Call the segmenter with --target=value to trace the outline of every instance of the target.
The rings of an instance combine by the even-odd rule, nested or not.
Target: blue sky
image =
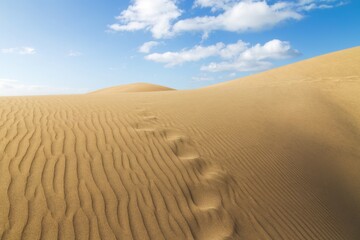
[[[106,87],[136,82],[148,82],[173,87],[179,89],[191,89],[226,81],[322,54],[356,46],[360,44],[360,1],[350,0],[296,0],[292,1],[224,0],[135,0],[131,1],[65,0],[0,0],[0,95],[24,95],[81,93]]]

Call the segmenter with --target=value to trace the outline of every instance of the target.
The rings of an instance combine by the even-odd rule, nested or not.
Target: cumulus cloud
[[[232,58],[236,56],[247,49],[249,44],[250,43],[246,43],[241,40],[239,40],[239,41],[233,44],[224,45],[224,48],[219,51],[219,55],[223,58],[227,59]]]
[[[210,72],[231,71],[254,71],[266,69],[272,65],[272,61],[289,58],[299,55],[298,51],[292,48],[289,42],[288,42],[275,39],[268,42],[263,45],[259,44],[252,46],[248,43],[241,41],[231,44],[225,44],[221,42],[208,46],[196,46],[190,49],[184,49],[178,52],[153,53],[145,56],[145,59],[156,62],[164,63],[166,67],[171,67],[182,64],[186,62],[193,62],[198,61],[212,57],[217,57],[223,60],[219,62],[213,62],[207,65],[202,66],[201,70]]]
[[[280,60],[294,57],[300,55],[299,51],[292,48],[289,42],[288,42],[275,39],[268,42],[263,45],[257,44],[254,46],[250,47],[243,51],[238,55],[228,61],[214,62],[211,63],[202,67],[201,70],[210,72],[233,71],[243,72],[252,71],[256,71],[268,69],[272,66],[272,61],[276,60]]]
[[[16,80],[0,78],[0,96],[20,96],[39,95],[62,94],[75,93],[79,93],[86,92],[86,90],[84,89],[79,89],[63,88],[59,87],[59,88],[40,85],[27,84]]]
[[[222,49],[226,46],[222,43],[217,43],[217,44],[205,47],[203,46],[196,46],[190,49],[184,49],[178,52],[176,52],[154,53],[146,56],[145,59],[150,60],[155,62],[164,63],[166,67],[170,67],[174,66],[179,65],[186,62],[193,62],[208,58],[212,56],[215,56],[219,54]]]
[[[151,32],[154,38],[162,38],[167,37],[171,35],[171,31],[172,22],[176,19],[181,15],[181,11],[176,5],[175,0],[133,0],[133,3],[116,18],[120,21],[120,23],[116,23],[109,26],[111,30],[118,31],[128,31],[147,30]]]
[[[214,62],[206,66],[201,67],[202,72],[203,71],[212,72],[235,71],[242,72],[246,72],[259,71],[269,69],[272,65],[272,63],[267,61],[235,61],[231,62],[222,62],[216,63]]]
[[[145,59],[166,64],[167,67],[171,67],[174,66],[179,65],[186,62],[193,62],[208,58],[214,56],[220,56],[225,59],[233,58],[235,56],[246,49],[248,44],[240,40],[237,43],[225,45],[224,43],[220,42],[216,44],[208,46],[204,46],[198,45],[190,49],[184,49],[178,52],[154,53],[146,56]]]
[[[234,1],[235,0],[195,0],[194,5],[194,7],[208,8],[212,8],[211,9],[213,12],[220,9],[226,9],[233,5]]]
[[[346,4],[347,2],[348,1],[329,0],[299,0],[291,5],[295,8],[297,8],[298,11],[309,11],[317,9],[327,9],[341,6]]]
[[[149,53],[152,49],[153,48],[159,45],[160,43],[156,41],[148,41],[150,42],[146,42],[141,46],[139,48],[139,52],[144,53]]]
[[[228,8],[224,8],[223,12],[217,15],[203,16],[181,20],[175,23],[172,30],[176,33],[191,31],[203,31],[207,32],[211,31],[220,30],[235,32],[256,31],[272,27],[286,20],[299,20],[303,17],[300,13],[291,8],[286,4],[280,2],[270,5],[265,1],[240,1]]]
[[[1,53],[7,54],[11,54],[28,55],[32,55],[36,53],[36,52],[35,48],[29,47],[17,47],[13,48],[6,48],[0,49]]]
[[[109,26],[113,31],[129,31],[146,30],[151,32],[154,38],[158,39],[172,37],[180,33],[198,31],[203,33],[203,39],[207,38],[210,32],[219,30],[226,31],[235,32],[258,31],[270,28],[289,20],[301,20],[306,12],[315,9],[322,9],[336,7],[346,3],[340,0],[303,0],[285,1],[245,0],[195,0],[192,8],[211,8],[211,13],[188,18],[178,19],[185,10],[181,10],[177,5],[178,0],[133,0],[133,3],[116,18],[120,21]]]

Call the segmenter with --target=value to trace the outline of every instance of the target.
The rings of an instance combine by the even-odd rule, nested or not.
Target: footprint
[[[158,132],[162,136],[178,159],[182,161],[189,172],[193,172],[194,179],[199,183],[190,186],[190,196],[199,217],[202,218],[199,228],[194,237],[201,240],[209,239],[216,240],[227,240],[232,239],[234,232],[234,222],[222,205],[221,188],[228,182],[228,174],[220,167],[212,165],[211,162],[204,160],[200,155],[192,141],[188,136],[179,130],[175,129],[162,129],[156,127],[158,118],[145,110],[141,110],[139,114],[143,120],[135,126],[136,131],[148,132],[152,132],[154,137],[158,137]]]
[[[229,174],[224,170],[217,166],[210,166],[212,167],[205,168],[204,167],[202,172],[201,170],[201,174],[204,180],[205,180],[212,183],[212,184],[216,184],[223,185],[228,183],[229,179]]]
[[[151,117],[155,117],[152,113],[145,109],[139,109],[137,110],[139,115],[140,116],[144,118]]]
[[[195,185],[197,186],[193,186],[190,190],[192,198],[194,203],[198,208],[202,210],[217,209],[221,204],[221,197],[218,191],[217,190],[205,185]]]
[[[137,108],[136,110],[140,115],[147,112],[148,111],[144,108]]]
[[[206,170],[208,167],[208,162],[203,159],[204,158],[199,157],[197,158],[195,158],[190,161],[188,161],[189,165],[194,169],[196,169],[196,170],[199,174],[201,176],[204,174],[202,173],[207,171]]]
[[[144,122],[146,123],[137,123],[134,128],[137,131],[152,132],[154,132],[156,129],[154,125],[155,124],[148,123]]]
[[[187,137],[178,130],[174,129],[166,129],[162,131],[162,134],[166,140],[170,141],[174,141],[179,139],[182,138],[183,138]]]
[[[147,116],[143,116],[143,119],[146,121],[155,121],[159,119],[155,116],[151,115]]]
[[[190,139],[185,135],[180,132],[179,130],[173,129],[166,129],[162,131],[162,133],[163,137],[168,141],[171,148],[175,155],[184,160],[190,160],[199,158],[200,156],[196,149],[191,143]]]
[[[175,155],[179,156],[177,157],[183,160],[191,160],[198,159],[200,156],[195,147],[190,144],[188,139],[186,138],[180,138],[173,140],[170,144],[170,145]]]
[[[175,155],[177,155],[180,159],[187,160],[197,159],[201,157],[200,156],[196,149],[191,142],[191,140],[184,134],[178,130],[174,129],[167,129],[162,132],[162,133],[165,139],[169,142],[172,149]]]
[[[199,230],[196,234],[196,239],[203,240],[209,240],[207,239],[216,240],[229,240],[234,239],[234,237],[235,225],[233,220],[230,215],[225,211],[220,211],[210,210],[207,215],[207,217],[203,220]]]

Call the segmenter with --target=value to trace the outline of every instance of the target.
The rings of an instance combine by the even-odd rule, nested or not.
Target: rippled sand
[[[0,239],[191,239],[282,239],[286,240],[305,239],[360,239],[360,47],[308,60],[249,77],[190,91],[164,91],[171,89],[143,83],[111,88],[84,95],[33,97],[0,97]]]

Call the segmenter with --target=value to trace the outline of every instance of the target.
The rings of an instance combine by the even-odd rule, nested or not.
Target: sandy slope
[[[353,48],[234,81],[198,90],[137,93],[112,93],[65,96],[0,98],[0,239],[285,239],[360,239],[360,48]]]
[[[145,83],[133,83],[135,84],[130,84],[119,86],[102,89],[89,93],[90,94],[118,94],[122,92],[153,92],[164,91],[168,91],[175,90],[170,88],[158,85],[151,84]]]

